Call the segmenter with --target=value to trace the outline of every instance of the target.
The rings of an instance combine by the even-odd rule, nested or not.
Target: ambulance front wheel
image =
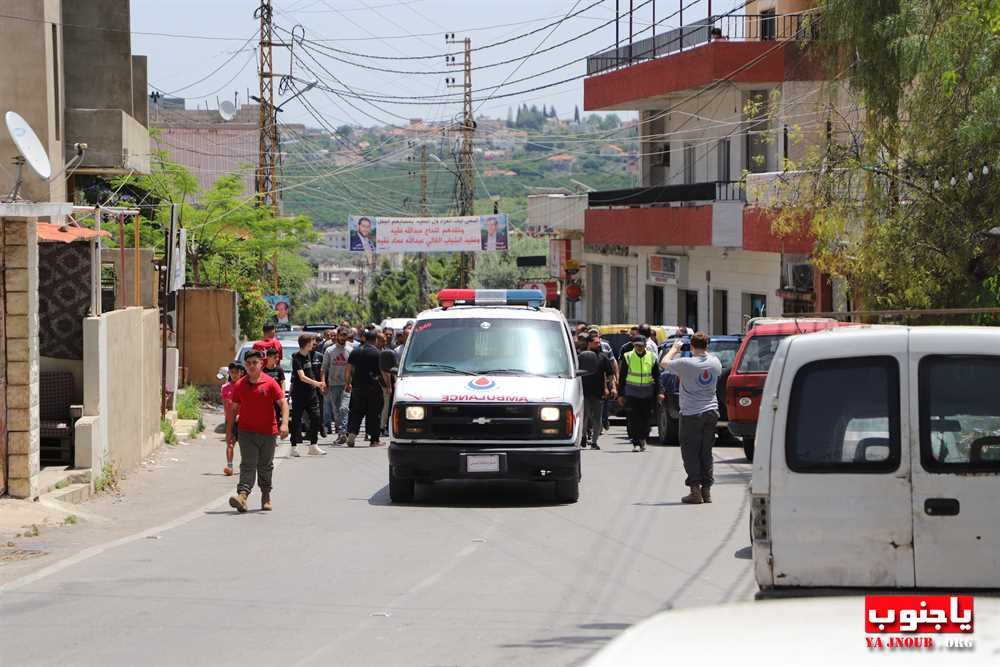
[[[389,494],[391,502],[396,503],[407,503],[413,501],[415,493],[415,480],[400,478],[396,476],[390,465],[389,476]]]

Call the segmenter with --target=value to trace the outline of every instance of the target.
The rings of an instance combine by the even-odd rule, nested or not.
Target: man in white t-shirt
[[[683,347],[683,340],[679,337],[660,363],[662,369],[677,376],[680,384],[679,391],[680,414],[679,435],[682,457],[687,477],[686,483],[690,494],[681,499],[684,504],[712,503],[710,488],[714,484],[712,451],[719,414],[717,395],[717,384],[722,372],[721,362],[713,355],[708,354],[709,337],[704,332],[697,332],[690,338],[691,356],[686,358],[677,358]]]

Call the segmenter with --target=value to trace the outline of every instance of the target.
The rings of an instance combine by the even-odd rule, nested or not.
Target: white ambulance
[[[797,588],[887,588],[1000,589],[1000,329],[985,327],[861,327],[790,337],[779,346],[764,387],[751,483],[753,550],[756,579],[763,592]]]
[[[583,399],[572,335],[560,311],[542,307],[545,295],[535,290],[476,290],[454,289],[438,293],[440,307],[419,314],[400,361],[394,396],[389,453],[389,491],[392,502],[408,502],[414,498],[415,483],[449,479],[518,479],[554,483],[557,500],[575,503],[579,494]]]

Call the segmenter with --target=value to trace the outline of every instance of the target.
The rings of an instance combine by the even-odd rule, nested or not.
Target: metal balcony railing
[[[659,186],[602,191],[588,193],[588,207],[629,207],[667,205],[674,203],[700,201],[704,202],[727,201],[745,201],[746,197],[743,183],[738,181],[709,181],[711,182],[677,185]]]
[[[735,14],[709,17],[688,25],[590,56],[587,60],[587,74],[593,75],[680,52],[714,41],[804,41],[819,39],[819,14],[815,12],[778,15],[772,13],[752,14]]]

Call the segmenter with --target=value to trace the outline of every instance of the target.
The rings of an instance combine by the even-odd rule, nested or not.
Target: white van
[[[787,338],[779,347],[763,390],[751,484],[753,549],[756,579],[763,592],[798,587],[1000,589],[1000,329],[983,327],[859,327]]]
[[[447,479],[512,479],[554,482],[557,500],[575,503],[579,494],[583,399],[572,335],[561,311],[541,307],[545,295],[535,290],[454,290],[438,293],[439,308],[423,312],[418,317],[400,360],[394,396],[389,453],[389,493],[393,503],[413,500],[415,483]]]

